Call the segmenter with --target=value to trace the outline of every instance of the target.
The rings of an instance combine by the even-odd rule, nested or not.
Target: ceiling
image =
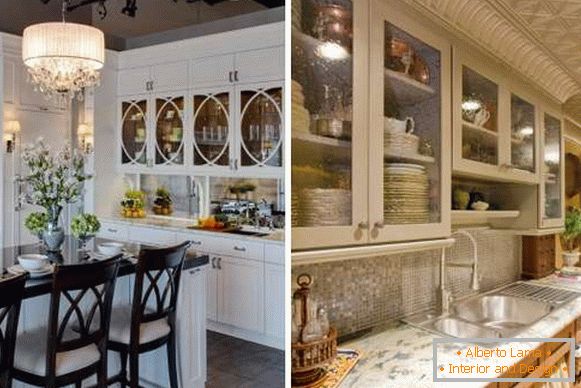
[[[102,20],[96,4],[77,8],[67,15],[67,20],[87,24],[91,24],[103,30],[106,36],[107,47],[118,50],[122,50],[127,46],[126,42],[130,40],[187,27],[205,24],[243,15],[251,16],[283,4],[285,0],[226,0],[218,2],[213,5],[200,1],[191,2],[186,0],[137,0],[137,11],[135,17],[130,17],[121,13],[121,9],[126,5],[126,0],[106,0],[107,16]],[[0,31],[20,35],[25,27],[35,23],[61,20],[62,0],[49,0],[46,5],[40,0],[5,0],[0,2]],[[78,4],[83,0],[71,0],[71,4]],[[205,0],[211,3],[216,0]]]

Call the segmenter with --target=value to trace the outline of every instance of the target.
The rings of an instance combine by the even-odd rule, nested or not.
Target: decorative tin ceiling
[[[564,102],[573,96],[581,94],[581,0],[405,0],[417,7],[434,15],[448,28],[469,37],[473,42],[519,71],[532,82],[542,88],[559,101]]]

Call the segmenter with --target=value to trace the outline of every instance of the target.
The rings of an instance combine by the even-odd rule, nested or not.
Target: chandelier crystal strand
[[[73,23],[63,22],[42,23],[30,26],[24,30],[22,51],[23,59],[28,71],[30,82],[35,85],[35,89],[42,93],[48,98],[58,99],[61,103],[72,100],[75,96],[82,100],[84,89],[99,86],[100,82],[100,71],[104,64],[105,55],[104,42],[104,34],[98,29],[91,26]]]

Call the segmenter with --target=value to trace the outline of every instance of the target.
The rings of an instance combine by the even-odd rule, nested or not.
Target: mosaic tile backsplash
[[[440,251],[421,252],[375,257],[293,267],[293,284],[298,274],[309,273],[314,276],[313,294],[319,303],[326,307],[332,325],[336,327],[341,337],[353,333],[426,309],[437,307],[438,299]],[[515,281],[519,279],[521,262],[521,238],[498,231],[490,230],[470,231],[477,242],[481,281],[480,293]],[[470,289],[471,269],[447,266],[448,288],[452,291],[455,298],[466,296],[475,292]],[[465,236],[455,234],[456,244],[447,250],[447,261],[466,261],[472,258],[472,245]]]

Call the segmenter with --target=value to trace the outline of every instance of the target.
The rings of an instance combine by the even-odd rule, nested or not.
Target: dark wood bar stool
[[[189,242],[185,242],[177,246],[155,249],[144,249],[140,252],[136,266],[135,283],[132,305],[113,309],[108,348],[120,353],[121,365],[121,372],[110,379],[109,383],[120,382],[123,388],[127,385],[133,388],[137,388],[139,380],[139,355],[167,344],[167,349],[170,383],[171,388],[178,388],[175,334],[176,306],[182,268]],[[127,380],[127,361],[128,357],[130,366],[130,378]]]
[[[14,357],[14,351],[17,333],[20,308],[24,290],[26,275],[22,275],[4,279],[0,281],[0,387],[9,387]],[[2,326],[6,328],[2,332]]]
[[[110,322],[112,301],[121,254],[109,259],[92,263],[56,266],[53,278],[48,326],[20,334],[16,342],[15,357],[12,378],[33,385],[51,388],[73,384],[80,388],[82,381],[96,374],[98,387],[107,387],[107,337]]]

